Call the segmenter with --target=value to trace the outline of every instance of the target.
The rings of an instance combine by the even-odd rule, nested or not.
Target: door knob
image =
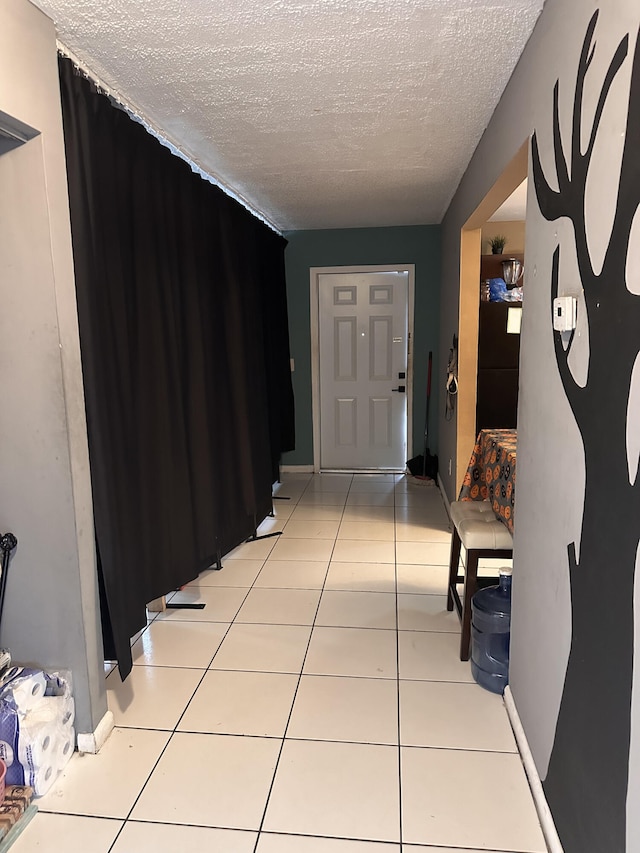
[[[406,391],[406,387],[405,385],[401,385],[397,388],[391,390],[395,392],[405,393]]]

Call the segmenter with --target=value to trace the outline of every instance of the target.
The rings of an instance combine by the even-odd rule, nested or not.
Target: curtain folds
[[[293,448],[293,411],[284,272],[285,241],[215,186],[205,181],[75,72],[70,60],[59,60],[74,258],[87,415],[105,642],[125,678],[131,667],[130,637],[146,623],[145,603],[185,583],[249,536],[271,509],[271,488],[282,452]]]

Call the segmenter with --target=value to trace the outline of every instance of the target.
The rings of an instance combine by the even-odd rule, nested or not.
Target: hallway
[[[260,532],[283,531],[282,536],[246,543],[225,557],[223,572],[208,571],[174,597],[174,601],[207,604],[203,610],[178,609],[149,615],[149,624],[134,643],[134,671],[123,685],[115,670],[106,678],[110,705],[117,727],[98,756],[76,754],[51,791],[38,801],[40,811],[12,849],[17,853],[41,850],[51,853],[209,853],[450,853],[454,850],[544,853],[546,847],[502,699],[475,685],[468,664],[459,661],[459,621],[447,611],[445,594],[450,535],[440,491],[391,475],[287,474],[279,488],[275,519],[267,519]]]

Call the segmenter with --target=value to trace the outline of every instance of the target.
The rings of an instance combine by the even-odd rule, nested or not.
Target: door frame
[[[329,266],[310,267],[310,314],[312,405],[314,472],[320,473],[320,361],[319,338],[319,276],[323,274],[391,272],[406,272],[408,283],[408,305],[407,376],[407,438],[407,455],[410,460],[413,453],[413,359],[415,276],[415,264],[384,264],[380,265]]]

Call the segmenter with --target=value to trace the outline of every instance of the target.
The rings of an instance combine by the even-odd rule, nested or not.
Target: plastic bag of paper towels
[[[60,771],[70,759],[75,747],[75,731],[73,726],[75,715],[75,707],[72,695],[70,673],[46,673],[40,670],[15,667],[6,672],[0,682],[0,754],[7,766],[7,784],[18,785],[27,785],[33,788],[36,796],[41,796],[49,789]]]

